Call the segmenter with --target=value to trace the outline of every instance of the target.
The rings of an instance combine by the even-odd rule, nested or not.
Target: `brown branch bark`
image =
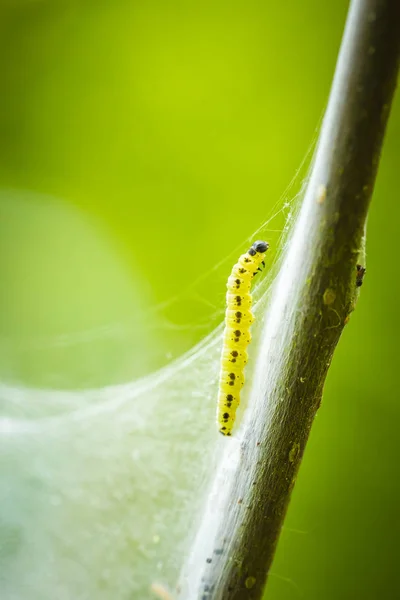
[[[358,292],[356,286],[356,267],[362,248],[362,240],[368,208],[374,185],[387,121],[396,84],[400,51],[400,0],[353,0],[350,7],[329,101],[302,207],[273,292],[260,351],[256,376],[242,431],[242,439],[235,466],[224,479],[225,493],[211,498],[185,573],[188,599],[215,600],[256,600],[261,598],[297,473],[314,417],[320,405],[325,378],[337,343],[353,309]],[[235,453],[232,438],[225,441],[227,462]]]

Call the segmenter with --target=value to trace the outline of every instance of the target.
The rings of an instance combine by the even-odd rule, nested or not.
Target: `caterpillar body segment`
[[[233,274],[228,278],[227,285],[229,290],[240,290],[242,294],[243,292],[247,294],[250,290],[251,282],[250,276],[240,276]]]
[[[250,311],[252,303],[251,295],[248,293],[244,295],[243,293],[239,294],[228,291],[226,297],[226,302],[229,309],[237,309],[246,310]]]
[[[241,327],[237,326],[234,328],[227,325],[225,328],[223,340],[225,345],[226,344],[233,349],[245,349],[251,341],[251,336],[248,326],[247,328],[243,326]]]
[[[227,309],[225,317],[226,323],[233,327],[242,324],[242,326],[250,326],[254,320],[254,317],[250,310],[251,309],[243,310],[243,307],[241,310],[231,309]]]
[[[248,356],[246,350],[240,348],[233,350],[228,349],[224,349],[222,353],[221,362],[224,362],[225,366],[228,362],[231,366],[236,365],[242,369],[246,365],[248,360]]]
[[[264,264],[265,255],[268,248],[268,243],[263,241],[255,241],[247,253],[242,255],[234,266],[227,282],[225,324],[221,362],[217,414],[217,422],[219,430],[223,435],[230,436],[236,417],[236,411],[240,403],[240,391],[244,384],[244,369],[248,358],[246,349],[251,340],[250,327],[254,320],[254,316],[251,311],[252,299],[250,292],[251,284],[253,278]]]

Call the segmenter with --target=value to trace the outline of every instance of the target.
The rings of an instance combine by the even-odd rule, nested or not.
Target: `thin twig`
[[[400,0],[353,0],[350,8],[331,93],[302,207],[272,295],[259,356],[255,382],[241,431],[241,445],[236,447],[234,438],[225,440],[225,465],[220,472],[184,574],[185,600],[256,600],[261,598],[297,473],[314,417],[320,405],[325,378],[337,343],[357,299],[356,276],[367,212],[374,185],[385,129],[396,84],[400,50]]]

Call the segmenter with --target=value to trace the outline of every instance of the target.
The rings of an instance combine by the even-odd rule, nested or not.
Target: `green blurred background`
[[[325,3],[315,0],[276,2],[78,0],[2,0],[0,11],[0,199],[0,376],[4,382],[57,389],[86,388],[127,381],[151,373],[192,347],[220,322],[224,303],[224,283],[235,248],[269,217],[271,246],[277,245],[288,212],[275,206],[310,149],[326,103],[347,10],[346,0]],[[396,598],[400,591],[397,577],[400,485],[398,479],[400,411],[396,368],[400,322],[397,309],[397,275],[398,169],[400,157],[400,97],[396,99],[391,118],[369,220],[366,279],[357,309],[341,341],[328,378],[323,404],[314,426],[270,578],[267,597],[273,599]],[[30,416],[57,411],[57,407],[14,406],[4,401],[4,414]],[[288,196],[292,198],[302,184],[299,177]]]

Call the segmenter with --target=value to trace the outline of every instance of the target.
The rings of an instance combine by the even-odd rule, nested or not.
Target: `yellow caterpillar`
[[[225,326],[221,359],[217,415],[218,430],[224,435],[230,436],[235,421],[236,411],[240,402],[240,391],[244,383],[244,369],[248,358],[246,349],[251,340],[250,325],[255,320],[251,310],[252,298],[250,292],[251,282],[256,273],[261,270],[260,265],[265,265],[264,260],[265,254],[268,248],[268,243],[264,241],[255,241],[247,253],[242,255],[234,266],[227,283]]]

